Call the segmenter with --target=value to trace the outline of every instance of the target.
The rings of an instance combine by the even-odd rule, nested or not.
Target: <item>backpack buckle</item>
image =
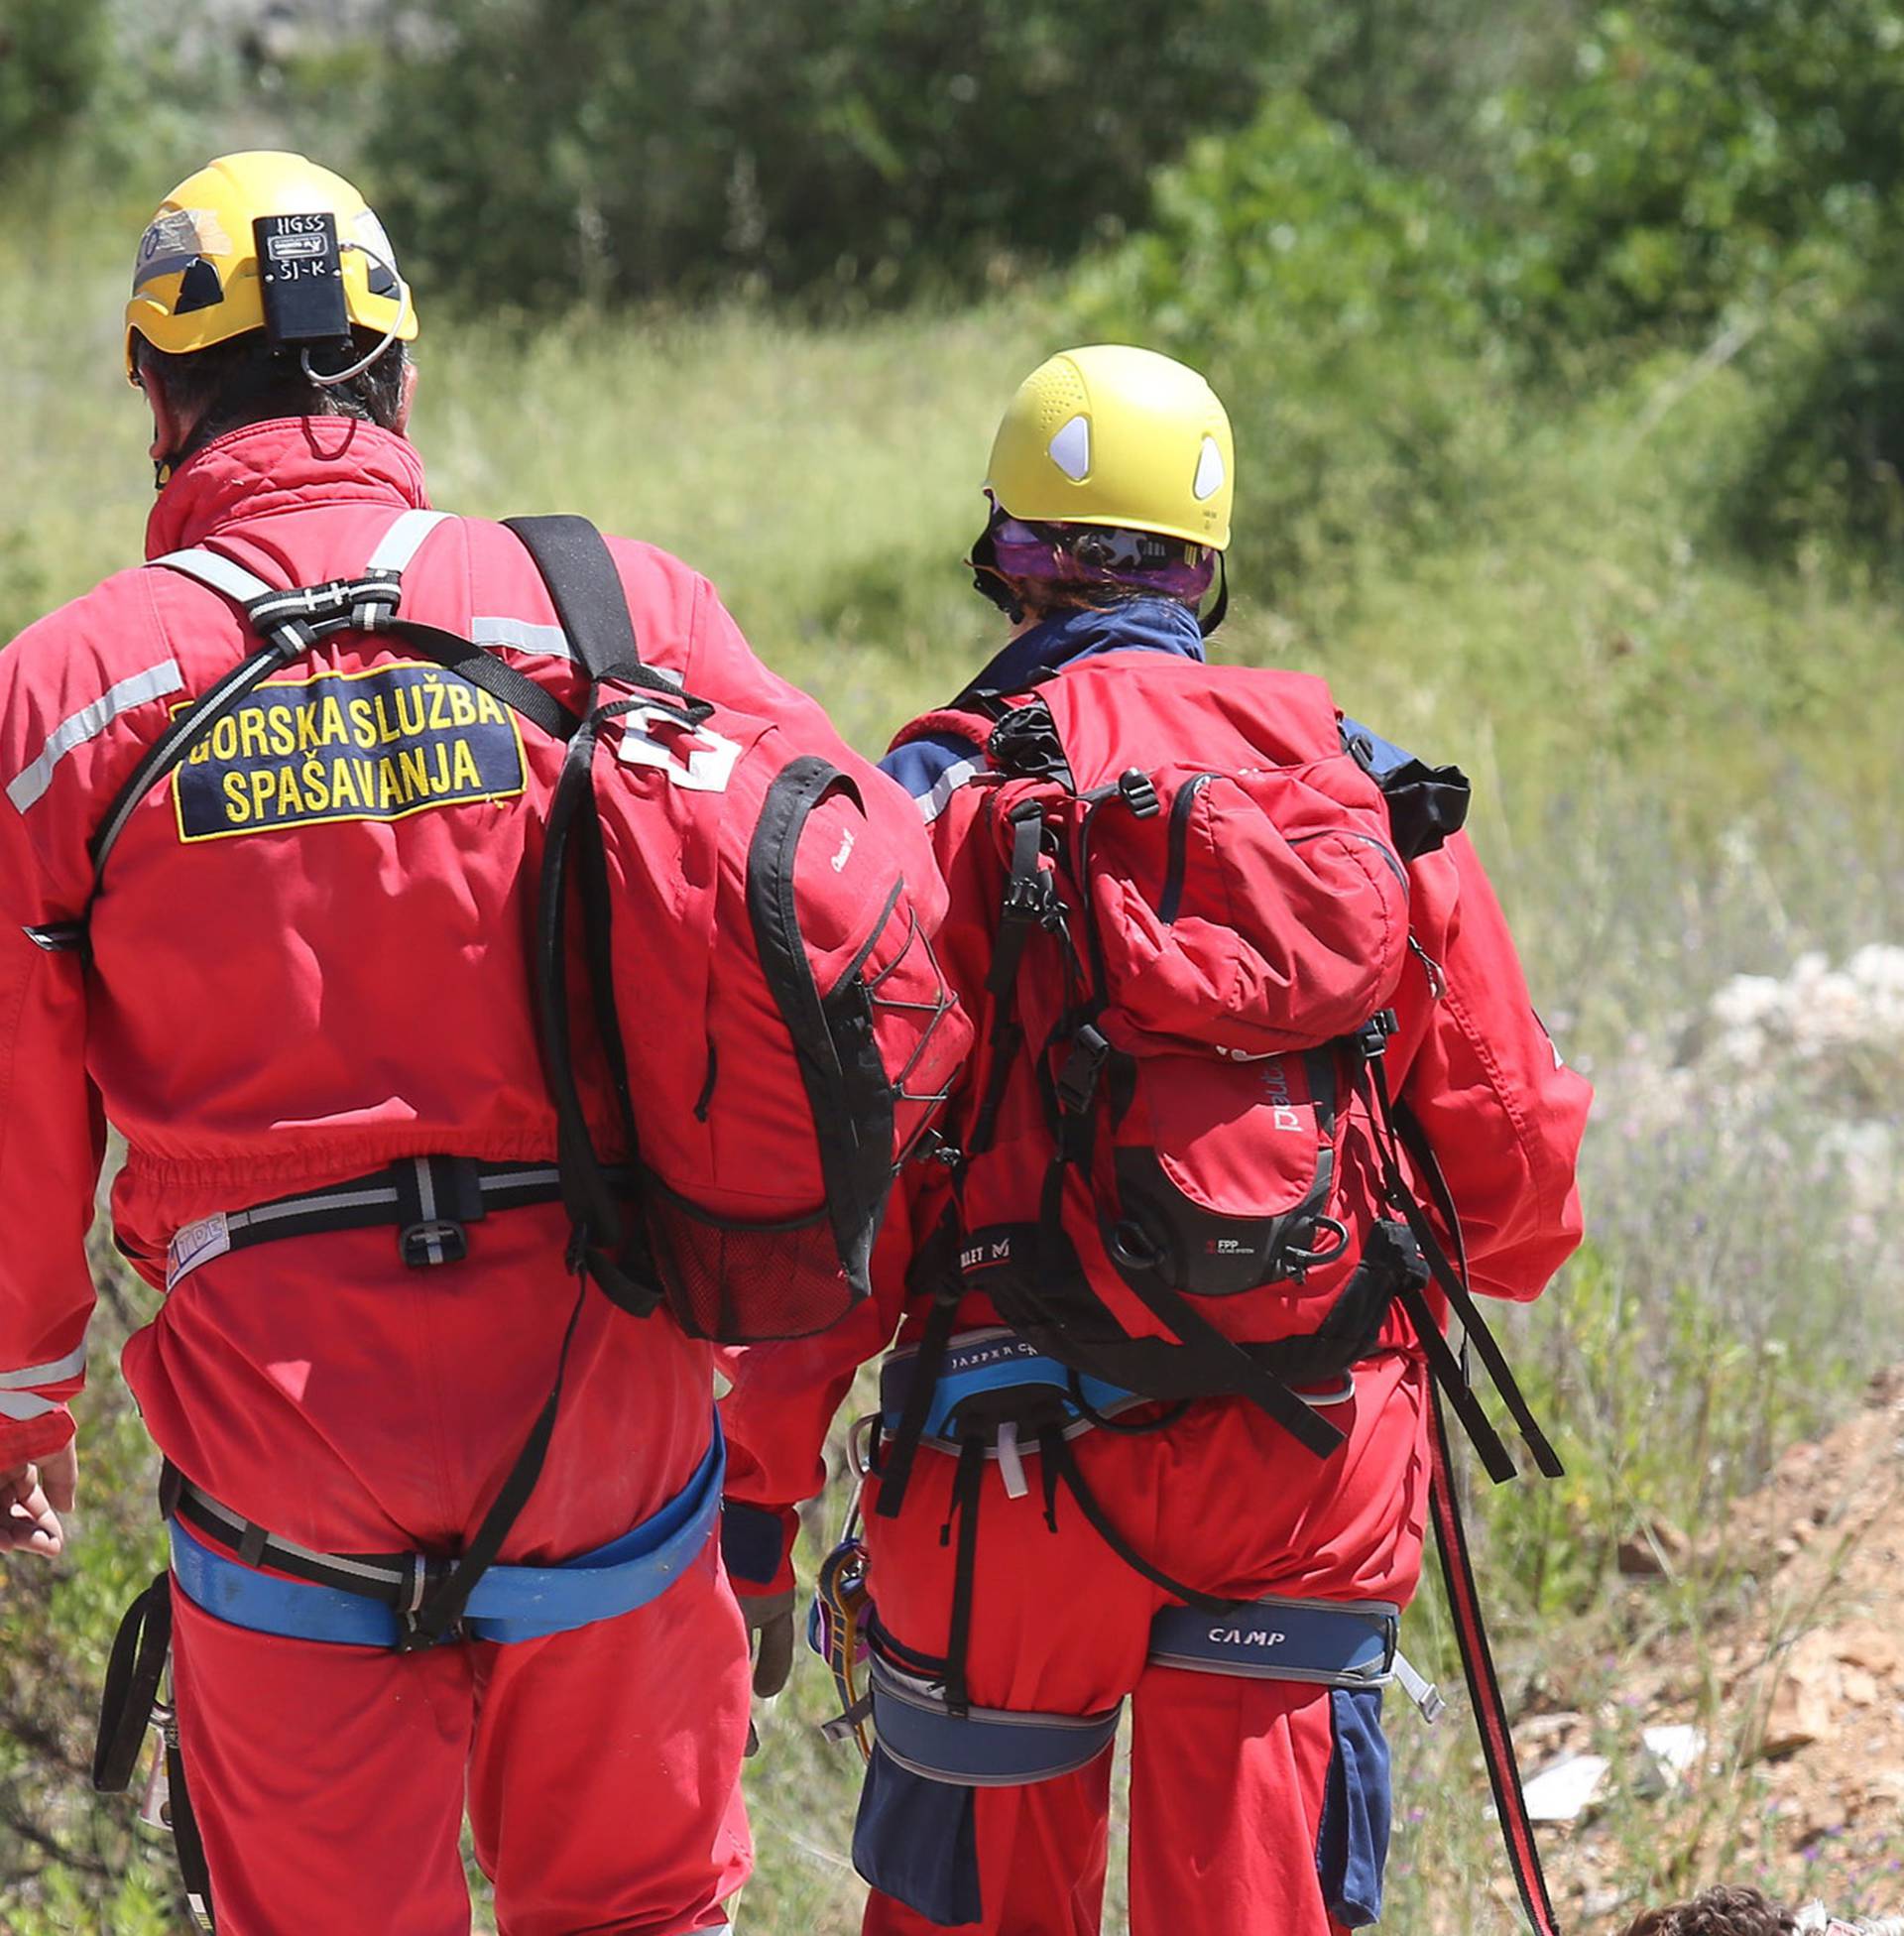
[[[1048,880],[1040,873],[1032,878],[1013,876],[1009,880],[1003,900],[1002,916],[1005,920],[1039,926],[1045,920],[1052,899]]]
[[[1070,1053],[1057,1080],[1056,1089],[1059,1102],[1068,1114],[1081,1115],[1090,1108],[1111,1051],[1107,1038],[1088,1023],[1076,1031]]]
[[[467,1236],[463,1224],[453,1219],[423,1219],[401,1229],[398,1249],[405,1265],[414,1270],[464,1261],[468,1253]]]
[[[1150,778],[1139,769],[1131,768],[1121,775],[1117,783],[1118,793],[1136,818],[1153,817],[1162,811],[1160,798]]]
[[[1365,1061],[1374,1061],[1385,1055],[1386,1041],[1398,1029],[1398,1019],[1393,1009],[1383,1009],[1375,1013],[1354,1036],[1356,1048]]]

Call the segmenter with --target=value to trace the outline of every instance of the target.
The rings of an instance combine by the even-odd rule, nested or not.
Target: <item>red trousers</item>
[[[1332,1936],[1350,1925],[1329,1912],[1380,1864],[1381,1849],[1354,1846],[1368,1810],[1386,1818],[1385,1763],[1370,1743],[1371,1713],[1346,1717],[1342,1697],[1325,1688],[1149,1666],[1150,1621],[1168,1598],[1115,1556],[1061,1491],[1054,1533],[1045,1520],[1035,1455],[1027,1455],[1028,1495],[1011,1500],[994,1464],[983,1481],[968,1680],[974,1705],[1085,1715],[1132,1697],[1130,1936],[1184,1936],[1211,1929],[1250,1936]],[[1327,1415],[1350,1431],[1349,1443],[1322,1466],[1242,1401],[1203,1402],[1168,1430],[1139,1437],[1094,1429],[1074,1442],[1084,1477],[1126,1537],[1166,1573],[1219,1596],[1408,1602],[1418,1579],[1427,1504],[1424,1377],[1417,1362],[1392,1357],[1359,1368],[1356,1398]],[[919,1936],[948,1927],[989,1936],[1096,1936],[1107,1874],[1110,1752],[1077,1772],[1035,1784],[970,1791],[981,1913],[975,1921],[936,1922],[875,1887],[865,1914],[866,1936]],[[868,1482],[870,1581],[881,1626],[904,1648],[941,1657],[947,1645],[956,1541],[940,1538],[951,1515],[953,1459],[922,1451],[897,1519],[872,1513],[878,1480]],[[859,1849],[864,1869],[870,1827],[863,1807]]]
[[[713,1541],[659,1599],[623,1617],[530,1642],[451,1644],[415,1655],[262,1635],[207,1616],[175,1591],[175,1654],[182,1758],[207,1852],[220,1936],[463,1936],[471,1918],[457,1840],[466,1806],[504,1936],[672,1936],[725,1926],[721,1903],[745,1882],[752,1858],[738,1782],[749,1696],[745,1631]],[[248,1517],[303,1544],[338,1553],[452,1549],[473,1532],[547,1391],[575,1288],[560,1268],[565,1222],[554,1205],[498,1212],[470,1227],[467,1261],[414,1271],[398,1262],[394,1229],[294,1239],[217,1259],[186,1277],[126,1351],[126,1373],[158,1443],[188,1477]],[[634,1320],[589,1292],[543,1476],[504,1549],[504,1562],[550,1564],[616,1538],[681,1491],[706,1450],[711,1406],[708,1356],[663,1318]]]

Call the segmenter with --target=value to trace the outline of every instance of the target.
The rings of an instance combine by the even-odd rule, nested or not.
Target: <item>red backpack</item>
[[[681,693],[642,664],[611,558],[582,520],[518,521],[593,687],[550,806],[539,918],[544,1051],[561,1126],[560,1163],[580,1260],[615,1300],[648,1309],[657,1288],[688,1333],[733,1344],[800,1336],[829,1326],[869,1292],[869,1257],[895,1172],[919,1143],[965,1058],[972,1034],[931,949],[946,898],[923,829],[903,799],[878,800],[891,784],[837,741],[818,753],[768,717]],[[634,1206],[609,1175],[591,1141],[572,1049],[571,901],[578,903],[589,990],[635,1166]]]
[[[948,1132],[963,1150],[950,1224],[914,1285],[934,1300],[910,1396],[922,1414],[959,1299],[976,1291],[1029,1344],[1085,1375],[1163,1401],[1232,1393],[1250,1398],[1319,1457],[1336,1449],[1342,1434],[1291,1389],[1335,1383],[1372,1349],[1393,1302],[1400,1299],[1491,1469],[1505,1460],[1422,1293],[1433,1273],[1457,1302],[1492,1372],[1498,1358],[1432,1227],[1404,1186],[1381,1060],[1409,943],[1408,863],[1461,824],[1466,783],[1416,767],[1405,798],[1387,793],[1346,744],[1328,687],[1312,676],[1114,653],[1068,667],[1026,694],[989,699],[986,793],[975,830],[1000,883],[1000,920],[967,1121]],[[901,1493],[913,1436],[903,1418],[889,1455],[888,1488]]]

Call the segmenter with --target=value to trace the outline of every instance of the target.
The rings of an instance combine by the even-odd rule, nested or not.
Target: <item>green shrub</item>
[[[1645,0],[1601,11],[1579,45],[1572,83],[1557,90],[1510,86],[1492,106],[1501,135],[1495,192],[1517,239],[1507,279],[1511,308],[1544,332],[1580,342],[1665,326],[1707,323],[1732,303],[1757,300],[1810,271],[1820,244],[1865,247],[1904,185],[1904,152],[1895,135],[1904,110],[1904,4],[1883,0]]]
[[[377,158],[389,167],[391,224],[439,279],[452,278],[485,302],[545,311],[580,294],[646,296],[725,288],[849,290],[874,295],[983,282],[1007,260],[1057,258],[1143,211],[1147,173],[1195,128],[1248,114],[1271,22],[1251,0],[783,0],[770,7],[730,0],[668,0],[644,8],[638,33],[624,11],[559,0],[438,0],[433,33],[395,75]]]
[[[1072,286],[1076,333],[1137,340],[1204,367],[1233,413],[1239,440],[1239,569],[1245,582],[1279,599],[1457,531],[1474,512],[1508,430],[1489,366],[1498,362],[1483,295],[1491,241],[1435,182],[1385,167],[1297,93],[1274,94],[1246,130],[1202,138],[1155,179],[1150,226],[1083,266]]]
[[[0,15],[0,176],[11,172],[18,163],[51,144],[80,116],[102,80],[110,56],[108,0],[10,0]]]

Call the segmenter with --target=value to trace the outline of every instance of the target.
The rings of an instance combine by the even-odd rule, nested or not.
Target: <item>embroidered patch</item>
[[[525,784],[524,755],[517,721],[494,696],[431,665],[400,664],[359,672],[320,672],[302,680],[263,683],[219,719],[176,771],[174,791],[180,838],[191,841],[257,833],[288,826],[350,820],[392,821],[430,808],[521,794]]]

